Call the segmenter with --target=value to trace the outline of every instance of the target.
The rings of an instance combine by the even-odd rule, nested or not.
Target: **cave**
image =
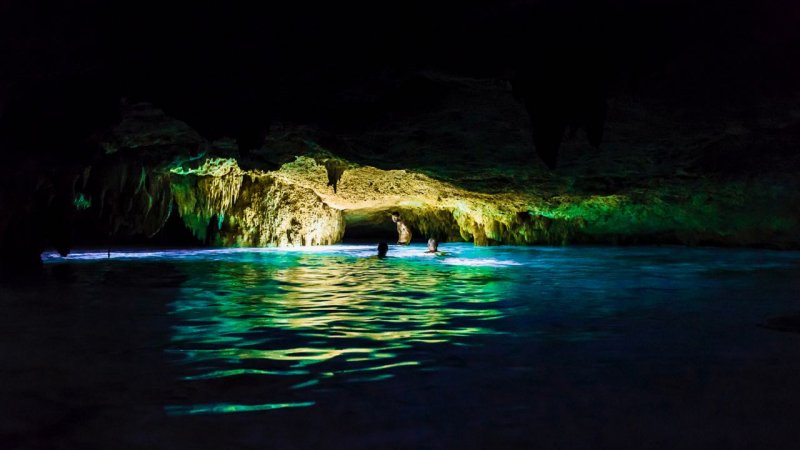
[[[0,400],[0,449],[220,448],[333,449],[671,449],[744,448],[795,449],[800,441],[800,363],[798,293],[800,259],[800,3],[787,0],[655,0],[536,0],[365,2],[38,2],[0,1]],[[391,213],[398,212],[414,237],[408,245],[400,245]]]

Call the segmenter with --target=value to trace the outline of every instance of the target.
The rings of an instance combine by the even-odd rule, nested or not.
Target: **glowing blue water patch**
[[[243,412],[265,411],[288,408],[307,407],[314,406],[316,402],[312,401],[308,402],[282,403],[274,403],[250,405],[220,403],[212,404],[186,405],[169,405],[164,408],[167,414],[173,416],[187,415],[208,414],[225,414]]]
[[[364,245],[338,244],[325,246],[262,247],[236,248],[161,250],[119,249],[105,250],[74,250],[66,257],[62,257],[55,251],[42,253],[42,259],[46,262],[51,262],[67,260],[102,260],[107,259],[128,260],[151,259],[157,260],[220,259],[239,257],[245,254],[308,254],[332,256],[369,257],[377,254],[377,245]],[[411,245],[389,245],[388,258],[428,258],[434,255],[426,253],[427,247],[421,243]],[[447,245],[448,253],[453,252],[457,255],[468,246],[463,244]],[[472,248],[472,243],[467,245]]]
[[[45,262],[63,260],[91,260],[114,259],[153,259],[160,260],[207,259],[230,256],[237,256],[248,253],[253,254],[276,253],[274,254],[293,253],[331,254],[338,254],[356,256],[368,256],[377,252],[372,246],[354,245],[333,245],[331,246],[309,246],[285,247],[200,249],[166,250],[154,251],[148,250],[126,249],[103,250],[99,251],[93,250],[79,250],[73,251],[66,257],[62,257],[56,252],[46,252],[42,254],[42,258]]]
[[[489,267],[519,266],[523,264],[510,260],[499,260],[492,258],[446,258],[443,262],[444,264],[462,266]]]

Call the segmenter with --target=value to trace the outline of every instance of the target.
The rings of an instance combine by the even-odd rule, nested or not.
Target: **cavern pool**
[[[288,249],[138,250],[77,251],[65,259],[47,253],[43,277],[7,281],[0,287],[3,366],[0,378],[2,448],[787,448],[800,437],[800,335],[760,327],[769,318],[800,311],[800,253],[759,250],[660,247],[474,247],[470,244],[444,244],[440,255],[425,254],[423,245],[391,246],[388,259],[375,259],[372,244]]]

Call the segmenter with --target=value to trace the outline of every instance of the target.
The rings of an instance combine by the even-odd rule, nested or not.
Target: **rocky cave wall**
[[[178,213],[195,236],[214,245],[229,246],[257,246],[326,245],[340,241],[344,233],[344,220],[342,212],[327,205],[310,189],[290,185],[266,173],[258,171],[244,171],[239,168],[235,160],[209,159],[201,167],[187,171],[179,168],[172,170],[171,187]],[[207,236],[210,229],[214,236]]]
[[[40,161],[5,169],[4,186],[0,193],[0,222],[3,258],[11,261],[24,255],[33,262],[43,249],[55,247],[63,254],[69,253],[71,235],[95,235],[112,245],[117,236],[156,236],[174,213],[201,243],[224,246],[267,246],[322,245],[339,242],[350,228],[354,234],[369,228],[386,232],[385,241],[394,239],[388,213],[399,210],[420,241],[432,236],[443,242],[471,241],[478,245],[513,244],[680,244],[800,248],[800,160],[795,149],[800,137],[796,111],[789,106],[769,111],[749,129],[743,124],[727,126],[692,119],[705,115],[677,116],[658,104],[622,97],[611,101],[605,143],[600,149],[589,146],[580,133],[565,136],[559,169],[551,171],[531,157],[531,143],[524,130],[526,121],[507,86],[499,83],[422,73],[429,88],[443,91],[429,111],[377,123],[371,131],[343,132],[334,137],[312,127],[277,123],[260,147],[242,154],[231,139],[208,141],[185,123],[146,103],[124,104],[121,123],[97,136],[100,152],[82,165],[68,162],[55,166]]]

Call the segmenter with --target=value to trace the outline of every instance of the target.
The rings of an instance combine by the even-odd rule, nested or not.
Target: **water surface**
[[[790,448],[800,414],[800,334],[782,333],[759,327],[767,318],[800,310],[800,253],[731,249],[569,247],[563,248],[449,246],[440,255],[425,254],[423,246],[391,247],[387,259],[375,259],[373,246],[346,245],[314,248],[153,251],[76,252],[66,259],[47,254],[45,276],[4,285],[0,325],[5,330],[2,348],[6,361],[1,377],[5,420],[0,435],[10,447],[289,448],[657,448],[759,447]]]

